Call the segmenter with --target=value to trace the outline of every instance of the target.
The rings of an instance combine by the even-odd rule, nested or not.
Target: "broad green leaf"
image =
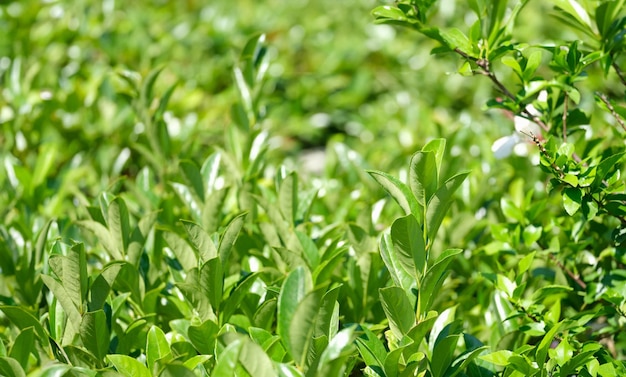
[[[547,355],[555,336],[563,324],[563,322],[559,322],[552,327],[545,335],[537,347],[536,352],[536,357],[535,359],[539,367],[542,368],[546,360]]]
[[[41,143],[35,164],[30,189],[32,190],[43,184],[51,169],[57,162],[59,151],[59,145],[50,142],[46,143]]]
[[[401,287],[406,292],[410,292],[412,288],[416,286],[417,281],[417,277],[415,274],[414,263],[411,257],[405,257],[401,254],[395,251],[393,246],[393,242],[390,234],[385,234],[381,237],[380,244],[380,254],[396,286]]]
[[[113,201],[109,203],[107,214],[107,222],[109,233],[112,238],[114,243],[121,254],[126,254],[131,232],[129,221],[129,215],[127,207],[123,199],[117,196]]]
[[[200,287],[208,299],[213,309],[217,314],[222,300],[223,293],[224,277],[222,263],[219,258],[213,258],[205,263],[202,267],[200,273]]]
[[[435,345],[432,353],[435,357],[431,358],[431,370],[433,377],[443,377],[446,371],[452,366],[452,362],[455,349],[460,337],[460,334],[454,334],[437,341]]]
[[[220,240],[218,250],[221,262],[227,264],[229,259],[230,253],[243,226],[246,215],[246,213],[242,213],[233,218],[228,224]]]
[[[92,353],[100,362],[108,354],[110,339],[110,332],[107,324],[106,313],[102,310],[97,310],[97,311],[85,313],[80,324],[80,337],[86,349]]]
[[[206,199],[212,193],[220,189],[217,185],[222,154],[219,150],[207,157],[203,164],[201,168],[201,173],[203,180],[205,189],[205,193],[201,196]]]
[[[307,358],[311,342],[314,338],[315,329],[315,325],[320,309],[320,303],[325,291],[324,287],[308,293],[298,302],[289,325],[288,336],[286,340],[288,343],[287,351],[291,351],[291,354],[297,365],[304,367],[307,362]],[[284,339],[283,334],[280,334],[282,339]],[[279,314],[279,321],[282,319]]]
[[[50,257],[49,262],[50,267],[65,289],[76,308],[81,308],[83,301],[86,297],[88,286],[88,280],[86,256],[83,243],[79,243],[71,247],[67,256],[59,255],[54,255]]]
[[[81,321],[81,316],[79,309],[74,301],[76,295],[74,291],[69,290],[61,283],[52,277],[47,275],[40,275],[44,283],[50,290],[54,296],[59,302],[70,319],[70,325],[80,326]]]
[[[154,371],[157,361],[168,361],[172,357],[170,347],[163,331],[158,327],[153,325],[148,332],[146,347],[146,357],[147,365]]]
[[[432,243],[441,224],[447,212],[453,201],[453,196],[456,191],[469,174],[469,172],[462,172],[446,180],[444,184],[438,188],[436,192],[427,205],[425,226],[427,232],[429,243],[427,247],[428,249],[430,243]]]
[[[0,357],[0,375],[7,377],[25,377],[26,375],[19,362],[11,357]]]
[[[122,253],[115,242],[115,238],[111,235],[109,231],[105,226],[98,222],[91,220],[85,220],[81,221],[78,221],[77,224],[93,233],[108,253],[113,260],[123,260],[124,258]]]
[[[205,197],[205,190],[203,182],[203,178],[201,174],[200,169],[194,161],[190,160],[180,160],[179,167],[188,186],[192,188],[194,193],[200,201],[204,201]]]
[[[243,348],[243,341],[238,339],[228,345],[220,355],[218,356],[216,365],[211,374],[212,377],[232,377],[236,376],[237,367],[241,352]]]
[[[429,311],[436,294],[442,285],[447,275],[447,268],[449,264],[456,256],[463,251],[460,249],[448,249],[443,253],[431,267],[429,267],[425,275],[421,286],[418,293],[420,297],[419,315],[422,315],[428,311]]]
[[[580,209],[582,202],[582,190],[578,188],[572,187],[568,187],[564,189],[563,202],[564,207],[568,215],[572,216]]]
[[[159,373],[158,377],[197,377],[194,373],[184,365],[178,364],[166,364],[163,368],[163,370]]]
[[[409,185],[415,197],[420,205],[423,206],[427,203],[437,190],[438,182],[438,174],[437,157],[434,152],[428,151],[420,151],[414,155],[411,159],[409,174]]]
[[[278,202],[279,208],[283,216],[292,227],[295,226],[298,204],[298,189],[298,178],[295,172],[292,172],[284,179],[280,185],[278,196]]]
[[[28,328],[33,328],[37,334],[38,340],[41,344],[45,346],[48,342],[48,336],[46,332],[40,322],[29,312],[20,307],[16,306],[0,306],[0,310],[4,313],[7,318],[22,331]]]
[[[502,366],[508,366],[508,360],[513,354],[513,352],[508,350],[501,350],[484,355],[480,356],[479,358],[495,365]]]
[[[209,355],[213,355],[215,352],[216,337],[219,331],[218,325],[212,321],[208,320],[199,325],[190,325],[188,331],[188,336],[191,342],[200,354]]]
[[[384,375],[383,371],[384,363],[388,353],[382,341],[371,331],[365,327],[360,327],[358,331],[363,332],[355,340],[361,357],[367,366],[378,372],[380,376]]]
[[[389,321],[389,325],[392,332],[396,339],[402,339],[415,324],[415,314],[405,291],[398,287],[388,287],[379,289],[381,302],[386,315]]]
[[[591,28],[591,24],[589,16],[583,7],[575,0],[554,0],[553,3],[554,5],[570,15],[579,22],[581,26],[584,26],[590,30]]]
[[[328,345],[322,353],[318,367],[318,375],[341,377],[345,375],[345,372],[348,366],[347,359],[354,357],[354,346],[353,346],[355,338],[354,334],[355,330],[355,326],[350,326],[338,332],[336,336],[332,338]]]
[[[149,108],[153,99],[153,89],[157,79],[163,70],[165,66],[161,66],[155,68],[149,72],[148,76],[145,79],[141,88],[140,99],[142,104],[145,108]]]
[[[460,30],[456,28],[447,29],[447,30],[442,29],[438,30],[446,45],[450,50],[458,49],[465,53],[471,57],[475,57],[474,49],[467,36]]]
[[[388,20],[399,21],[408,21],[406,15],[399,9],[395,7],[388,5],[383,6],[376,7],[372,12],[372,14],[375,18],[377,22],[383,22]]]
[[[259,377],[275,377],[277,374],[273,367],[272,361],[261,347],[252,341],[246,340],[244,343],[239,355],[239,361],[243,367],[249,374],[250,376]]]
[[[186,230],[192,245],[197,251],[200,257],[200,262],[203,263],[214,258],[218,257],[219,253],[212,239],[201,226],[193,222],[185,220],[181,220],[182,223]]]
[[[412,214],[422,214],[421,208],[422,208],[409,187],[394,177],[386,173],[377,171],[367,171],[401,207],[406,215]]]
[[[443,164],[443,160],[446,144],[446,139],[442,138],[435,138],[437,139],[430,140],[427,144],[423,146],[422,151],[425,152],[433,152],[435,155],[437,171],[437,176],[440,176],[441,168]]]
[[[413,267],[416,276],[419,282],[426,269],[427,253],[425,247],[424,237],[421,228],[416,219],[412,214],[395,220],[391,228],[391,237],[394,247],[393,252],[401,254],[396,258],[406,264],[405,267],[408,268]],[[412,261],[412,267],[409,261]]]
[[[18,362],[24,370],[27,370],[29,356],[35,349],[33,348],[35,339],[35,335],[33,327],[29,327],[24,329],[23,329],[15,339],[11,348],[8,356],[18,361]]]
[[[164,232],[163,237],[167,243],[185,272],[187,272],[192,269],[198,267],[198,261],[196,253],[188,243],[182,238],[178,234],[171,232]]]
[[[126,355],[116,354],[107,355],[107,359],[111,362],[117,371],[121,374],[126,377],[152,377],[152,375],[146,366],[138,361],[134,358]]]

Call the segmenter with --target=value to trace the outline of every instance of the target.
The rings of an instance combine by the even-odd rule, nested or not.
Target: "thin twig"
[[[614,61],[612,63],[612,67],[613,67],[620,80],[622,84],[626,86],[626,78],[620,68],[618,64]]]
[[[573,280],[584,290],[586,290],[587,286],[585,282],[580,279],[580,276],[575,274],[571,271],[559,260],[551,253],[548,253],[549,257],[556,263],[558,267],[562,270]]]
[[[564,106],[562,118],[562,132],[563,142],[567,142],[567,122],[568,102],[569,98],[567,92],[564,92]]]
[[[607,96],[603,93],[597,92],[597,95],[607,107],[613,116],[624,131],[626,131],[626,126],[623,119],[621,117],[616,111],[612,104],[610,102]]]
[[[488,77],[500,92],[510,99],[516,101],[515,95],[508,90],[491,69],[489,59],[477,59],[470,56],[461,50],[457,48],[453,50],[467,60],[475,62],[476,65],[482,69],[478,73]],[[537,116],[533,114],[527,109],[523,108],[521,111],[522,114],[540,126],[545,131],[549,131],[549,127]]]

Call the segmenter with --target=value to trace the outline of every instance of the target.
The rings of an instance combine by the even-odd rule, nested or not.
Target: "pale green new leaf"
[[[411,303],[404,290],[398,287],[392,287],[386,287],[379,290],[382,306],[389,322],[389,326],[394,336],[398,341],[404,337],[415,324],[415,315]]]
[[[429,151],[421,151],[413,155],[410,163],[409,178],[409,185],[415,197],[420,205],[423,206],[427,203],[437,190],[438,184],[438,167],[435,152]]]
[[[152,377],[150,372],[145,365],[141,363],[134,358],[126,355],[116,354],[111,354],[106,357],[113,365],[117,371],[126,377]]]
[[[412,214],[395,220],[391,228],[391,237],[394,247],[393,252],[399,254],[397,259],[406,264],[407,269],[410,265],[409,260],[412,260],[413,264],[414,274],[420,281],[425,271],[427,256],[425,247],[424,236],[421,228],[416,219]]]
[[[425,225],[428,237],[429,243],[427,246],[434,240],[437,232],[447,212],[453,201],[453,196],[456,191],[469,174],[469,172],[462,172],[446,180],[443,185],[438,188],[436,192],[427,205]]]
[[[400,206],[406,215],[412,214],[422,214],[421,208],[422,208],[409,187],[407,185],[396,178],[386,173],[377,171],[367,171]]]
[[[166,360],[171,358],[171,351],[167,340],[164,333],[160,328],[156,326],[152,326],[148,332],[146,346],[146,356],[147,364],[150,368],[154,368],[155,364],[160,360]]]

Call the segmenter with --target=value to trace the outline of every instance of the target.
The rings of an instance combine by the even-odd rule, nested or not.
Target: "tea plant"
[[[624,154],[620,97],[612,95],[615,80],[624,83],[620,62],[623,51],[623,2],[553,1],[553,18],[576,33],[576,39],[547,44],[524,40],[522,34],[516,33],[516,23],[528,2],[516,2],[510,7],[507,1],[469,3],[475,22],[466,30],[436,27],[429,20],[435,2],[401,1],[394,6],[386,5],[373,10],[377,20],[409,27],[440,43],[434,53],[454,53],[462,59],[460,74],[485,76],[494,86],[495,94],[487,103],[487,109],[502,109],[516,118],[521,133],[537,146],[541,169],[549,175],[547,190],[562,198],[562,211],[552,211],[548,199],[533,199],[533,194],[520,195],[517,202],[504,199],[500,206],[507,223],[491,225],[493,241],[484,247],[491,253],[519,255],[517,269],[504,268],[484,275],[495,287],[494,297],[501,309],[500,320],[504,321],[496,337],[509,338],[503,349],[480,358],[504,368],[505,375],[571,375],[620,375],[624,365],[611,360],[623,357],[620,334],[624,317],[620,269],[622,264],[624,217],[623,209],[624,185],[621,175]],[[559,278],[552,272],[548,275],[534,261],[538,257],[558,270]],[[604,81],[586,85],[586,77],[604,76]],[[584,105],[595,101],[595,108]],[[495,152],[503,144],[494,145]]]

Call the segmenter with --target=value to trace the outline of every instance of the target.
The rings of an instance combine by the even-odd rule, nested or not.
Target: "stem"
[[[562,133],[563,141],[566,142],[567,140],[567,121],[568,101],[569,98],[567,92],[565,92],[564,95],[564,106],[562,118]]]
[[[624,131],[626,131],[626,126],[623,119],[619,115],[616,111],[612,104],[610,102],[607,96],[603,93],[597,92],[596,94],[607,107],[613,116]]]
[[[584,290],[586,290],[587,286],[585,282],[580,279],[580,276],[575,274],[571,271],[559,260],[551,253],[548,253],[549,257],[555,262],[558,267],[562,270],[573,280]]]
[[[626,78],[620,68],[614,60],[613,59],[612,65],[622,84],[626,86]]]
[[[476,72],[480,74],[488,77],[496,87],[498,90],[502,92],[505,96],[514,101],[516,100],[515,95],[511,93],[497,77],[491,69],[490,67],[490,63],[488,59],[477,59],[470,56],[461,50],[457,48],[453,50],[467,60],[474,61],[477,66],[481,68],[482,71]],[[549,131],[549,126],[544,123],[539,117],[530,113],[528,109],[524,108],[521,110],[521,114],[525,115],[529,119],[530,119],[541,127],[545,131]]]

